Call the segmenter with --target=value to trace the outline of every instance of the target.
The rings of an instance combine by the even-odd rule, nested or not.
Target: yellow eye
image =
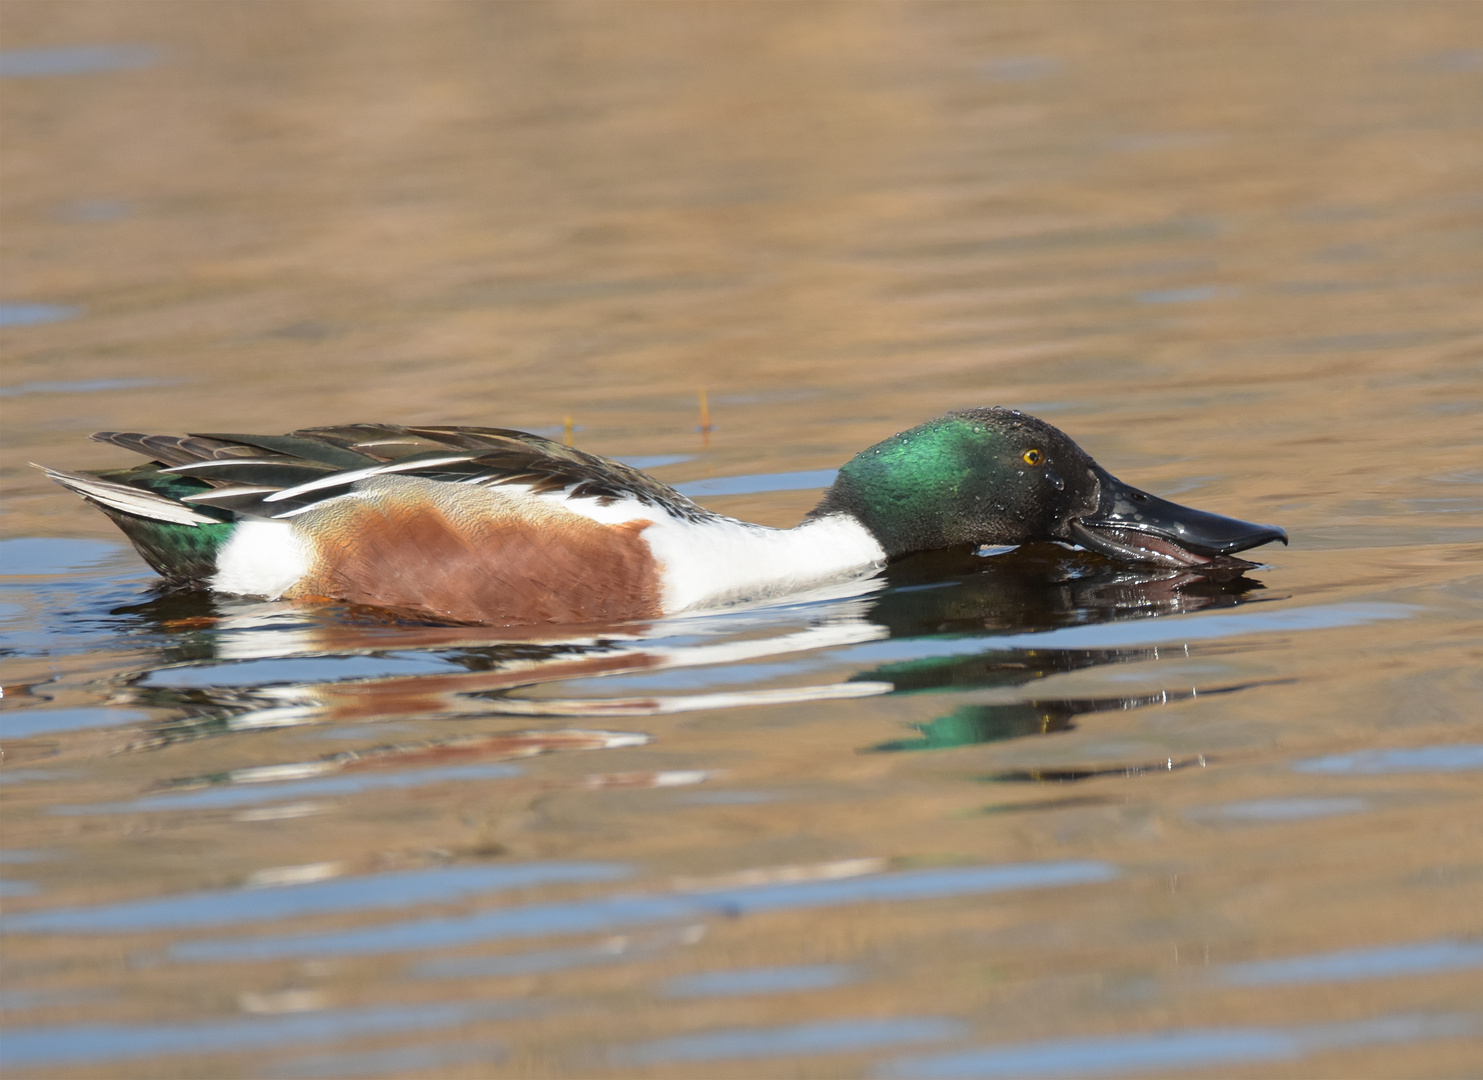
[[[1022,454],[1022,459],[1026,464],[1034,466],[1040,464],[1043,459],[1043,455],[1039,449],[1029,449]]]

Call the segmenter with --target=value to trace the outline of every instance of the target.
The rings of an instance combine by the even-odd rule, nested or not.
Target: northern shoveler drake
[[[1004,407],[956,411],[877,443],[846,463],[818,505],[794,529],[765,528],[714,513],[631,467],[526,432],[484,427],[411,427],[369,424],[299,430],[288,435],[96,433],[92,438],[141,453],[151,462],[125,470],[90,473],[44,471],[113,518],[147,562],[169,582],[264,598],[327,599],[415,612],[451,621],[505,625],[609,622],[653,617],[779,596],[808,587],[870,576],[891,560],[921,550],[1059,540],[1126,561],[1193,567],[1287,536],[1282,530],[1183,507],[1122,484],[1053,425]]]

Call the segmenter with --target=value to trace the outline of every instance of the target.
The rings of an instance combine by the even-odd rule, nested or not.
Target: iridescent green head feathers
[[[978,408],[952,412],[871,446],[842,467],[835,482],[811,516],[845,512],[864,523],[892,557],[914,551],[962,545],[1006,545],[1065,537],[1067,520],[1096,506],[1098,487],[1093,460],[1059,430],[1035,418],[1004,408]]]

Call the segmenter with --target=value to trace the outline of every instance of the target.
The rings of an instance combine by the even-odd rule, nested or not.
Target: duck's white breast
[[[784,595],[816,585],[866,576],[885,564],[887,554],[871,534],[851,516],[835,515],[808,521],[793,529],[779,530],[715,515],[696,521],[685,519],[634,499],[621,499],[602,505],[591,499],[567,500],[569,509],[610,525],[648,518],[652,523],[642,534],[660,568],[665,613],[715,607]]]

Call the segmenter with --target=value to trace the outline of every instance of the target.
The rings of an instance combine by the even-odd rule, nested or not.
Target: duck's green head
[[[1015,545],[1038,541],[1059,541],[1083,546],[1123,560],[1192,565],[1287,536],[1282,531],[1169,503],[1118,481],[1056,427],[1020,412],[996,407],[953,412],[875,444],[845,464],[811,517],[843,513],[859,519],[893,559],[912,552],[964,545]]]

